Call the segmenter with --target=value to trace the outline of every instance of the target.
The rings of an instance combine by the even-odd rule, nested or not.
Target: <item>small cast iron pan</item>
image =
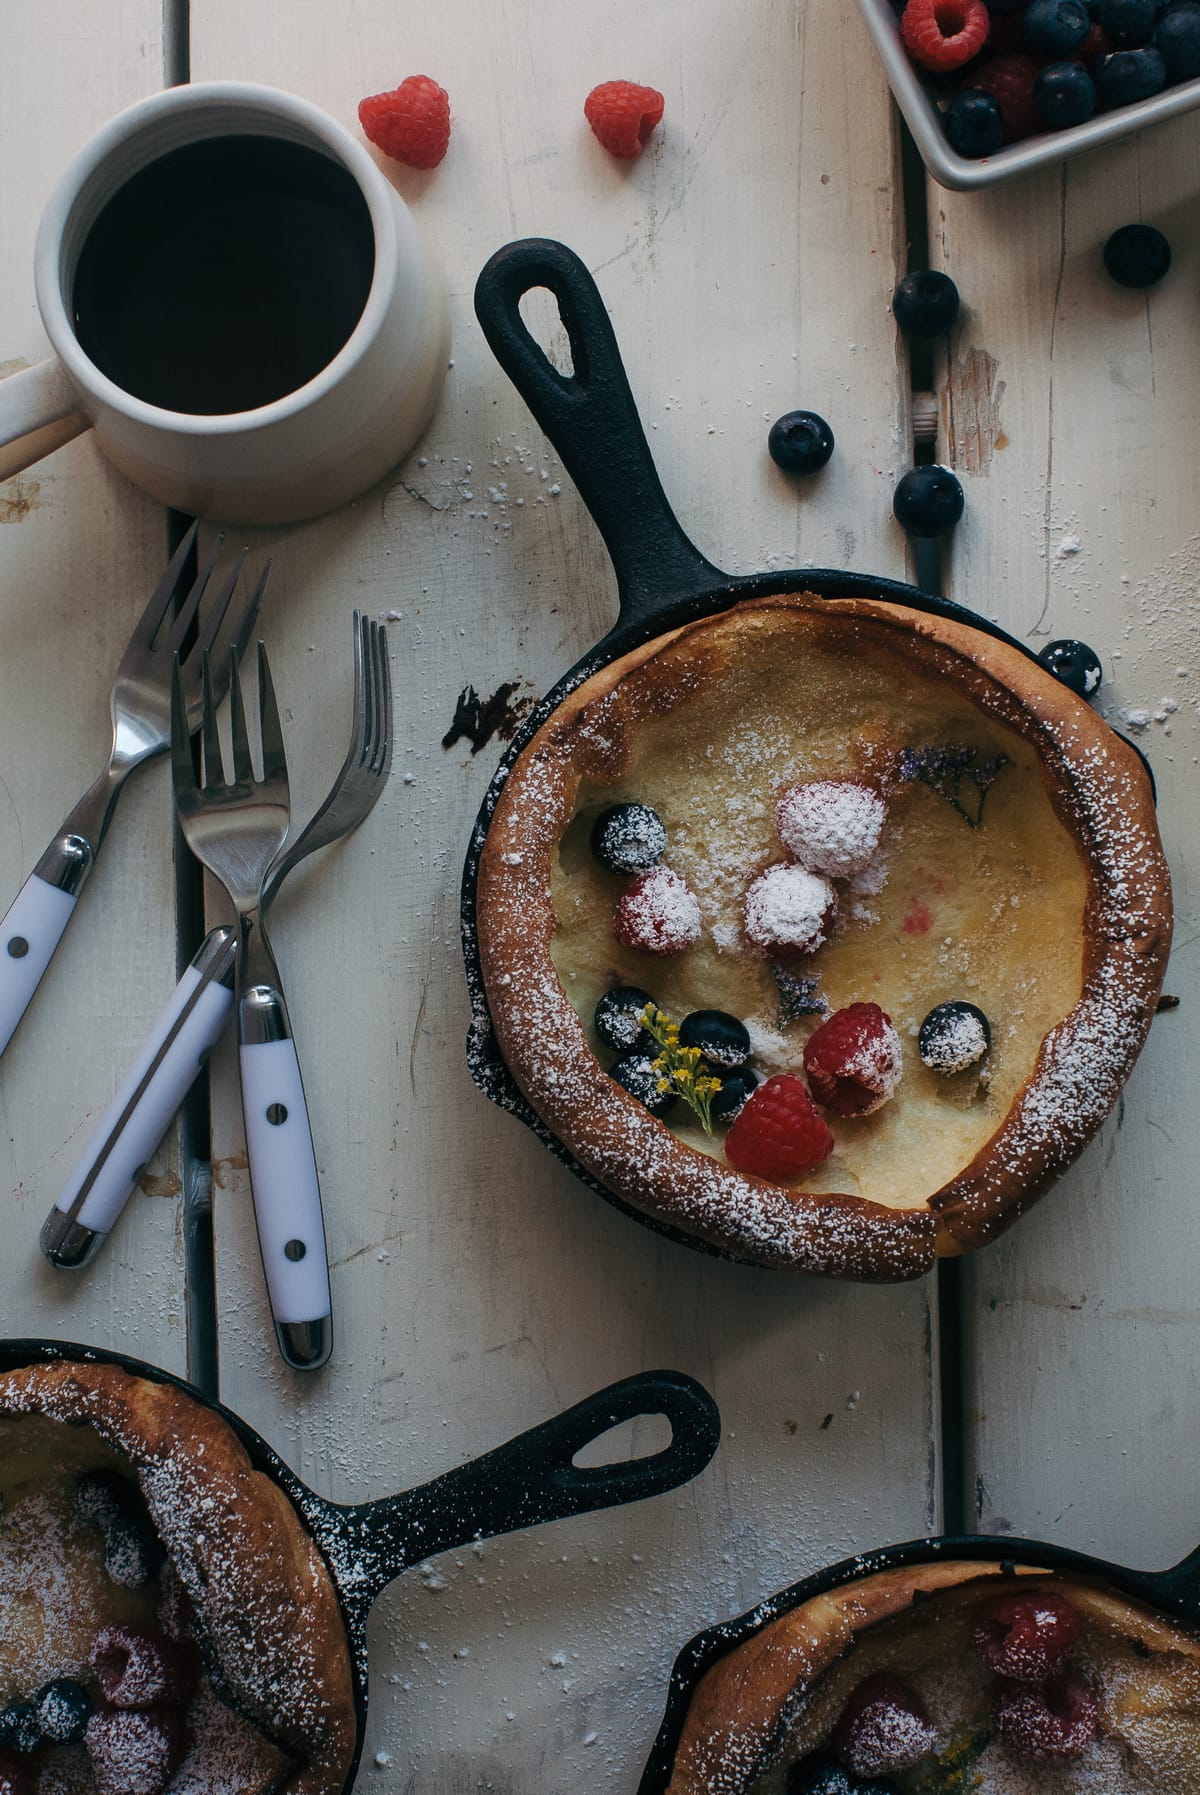
[[[735,1257],[638,1211],[611,1193],[575,1160],[526,1102],[502,1059],[489,1014],[478,949],[476,915],[479,861],[489,824],[511,764],[564,698],[590,676],[653,637],[746,600],[778,593],[811,592],[832,603],[845,598],[875,599],[952,619],[1006,642],[1034,662],[1038,658],[1026,645],[969,609],[901,582],[846,570],[804,569],[731,577],[709,562],[685,535],[666,498],[653,463],[607,312],[590,272],[574,252],[554,240],[527,239],[502,247],[487,263],[476,282],[475,307],[485,338],[567,468],[603,537],[616,577],[619,613],[612,627],[540,701],[510,746],[483,800],[468,846],[461,889],[462,942],[473,1019],[468,1037],[468,1064],[476,1085],[498,1106],[517,1116],[589,1187],[642,1225],[696,1250],[720,1257]],[[555,298],[570,344],[573,373],[558,373],[522,320],[519,303],[526,292],[546,287]]]
[[[62,1360],[112,1364],[149,1381],[171,1384],[227,1422],[256,1468],[283,1489],[321,1553],[337,1594],[352,1665],[357,1736],[354,1759],[343,1788],[350,1789],[361,1753],[368,1700],[367,1618],[377,1596],[402,1572],[434,1555],[480,1539],[665,1493],[691,1480],[710,1462],[720,1441],[720,1416],[708,1391],[686,1375],[671,1371],[641,1373],[611,1385],[504,1445],[417,1488],[391,1497],[351,1506],[336,1505],[309,1489],[246,1422],[178,1377],[121,1354],[65,1342],[30,1339],[0,1340],[0,1372]],[[673,1431],[669,1446],[647,1457],[586,1468],[573,1464],[577,1453],[619,1423],[654,1414],[667,1417]],[[355,1566],[352,1582],[339,1569],[339,1564]]]
[[[673,1668],[663,1721],[638,1788],[638,1795],[663,1795],[668,1786],[687,1711],[699,1682],[711,1666],[770,1623],[809,1600],[887,1570],[943,1560],[973,1561],[1005,1567],[1019,1565],[1101,1581],[1113,1590],[1136,1599],[1185,1628],[1195,1630],[1200,1624],[1200,1547],[1167,1571],[1141,1572],[1053,1544],[1010,1537],[969,1535],[929,1537],[885,1548],[841,1562],[774,1595],[740,1617],[701,1632],[682,1649]]]

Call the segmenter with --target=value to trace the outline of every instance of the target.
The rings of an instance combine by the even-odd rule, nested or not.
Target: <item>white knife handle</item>
[[[242,1098],[253,1202],[270,1303],[283,1356],[298,1369],[315,1369],[329,1357],[331,1300],[323,1215],[312,1137],[297,1055],[290,1034],[279,1039],[241,1043],[240,1056]]]
[[[205,976],[205,961],[212,958],[208,941],[184,973],[118,1091],[106,1109],[56,1203],[56,1212],[99,1238],[112,1230],[142,1171],[181,1106],[206,1057],[224,1031],[233,1009],[233,990],[218,977]],[[74,1268],[87,1262],[101,1242],[88,1240],[86,1256],[62,1257],[48,1250],[44,1233],[43,1248],[55,1264]],[[230,945],[225,964],[226,977],[232,976],[233,952]],[[49,1231],[54,1221],[54,1211],[46,1224]],[[50,1237],[62,1232],[60,1223]]]
[[[59,888],[33,873],[26,881],[0,926],[0,1055],[4,1052],[49,964],[75,908],[77,895]]]

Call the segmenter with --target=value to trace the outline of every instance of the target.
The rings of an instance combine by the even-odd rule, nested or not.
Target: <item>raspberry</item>
[[[778,1182],[799,1176],[827,1159],[834,1143],[831,1131],[815,1110],[808,1092],[800,1079],[790,1073],[773,1076],[752,1093],[730,1127],[725,1144],[726,1158],[740,1170]]]
[[[889,1016],[874,1003],[855,1003],[835,1013],[812,1034],[804,1048],[804,1066],[815,1098],[841,1116],[862,1116],[877,1110],[897,1092],[902,1070],[902,1044]]]
[[[141,1712],[107,1707],[99,1709],[89,1721],[85,1741],[98,1795],[161,1795],[180,1759],[185,1739],[185,1722],[181,1709],[158,1709]]]
[[[901,21],[901,37],[912,60],[924,67],[937,71],[956,70],[972,59],[983,47],[988,37],[990,19],[984,0],[908,0]]]
[[[851,1693],[830,1738],[838,1758],[858,1777],[870,1778],[912,1768],[932,1751],[936,1743],[936,1731],[918,1697],[899,1680],[885,1671],[870,1676]]]
[[[807,868],[831,878],[848,878],[864,869],[875,852],[886,815],[885,803],[873,789],[850,781],[817,781],[787,789],[778,803],[776,818],[778,834],[789,854]]]
[[[745,927],[748,938],[761,949],[812,953],[824,943],[831,929],[836,911],[836,895],[828,880],[795,864],[781,863],[770,867],[753,882],[746,895],[744,909]]]
[[[106,1701],[117,1709],[149,1709],[184,1703],[190,1681],[185,1656],[180,1647],[161,1635],[114,1623],[102,1629],[93,1640],[91,1663]]]
[[[701,933],[701,915],[698,902],[681,876],[661,864],[639,875],[615,906],[611,931],[618,941],[635,950],[662,956],[678,953],[695,942]]]
[[[603,147],[617,158],[632,159],[639,155],[650,135],[662,118],[665,104],[663,95],[655,89],[624,80],[601,83],[588,94],[584,107],[585,116],[593,132]]]
[[[446,153],[450,136],[449,96],[443,88],[427,75],[408,76],[395,90],[370,96],[359,103],[359,121],[366,137],[387,156],[418,169],[431,169],[440,164]]]
[[[973,1632],[974,1645],[985,1665],[998,1676],[1023,1683],[1046,1682],[1063,1670],[1075,1647],[1080,1633],[1080,1615],[1069,1601],[1052,1591],[1027,1594],[1014,1593],[992,1600],[979,1609]]]
[[[1001,1683],[996,1699],[993,1718],[998,1735],[1019,1755],[1039,1761],[1064,1761],[1081,1755],[1098,1731],[1098,1704],[1088,1684],[1077,1674],[1069,1673],[1055,1681],[1037,1686],[1021,1683]]]
[[[1033,89],[1038,73],[1038,66],[1033,57],[1023,51],[991,57],[971,72],[969,87],[991,93],[999,106],[1004,127],[1004,141],[1011,142],[1031,135],[1041,129],[1033,100]]]

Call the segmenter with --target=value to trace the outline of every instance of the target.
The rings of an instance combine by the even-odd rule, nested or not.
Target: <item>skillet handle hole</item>
[[[529,334],[545,356],[551,367],[565,379],[574,377],[575,367],[568,334],[561,317],[557,298],[548,288],[532,288],[522,295],[519,306],[522,321]]]
[[[573,1466],[580,1469],[590,1469],[632,1462],[651,1457],[665,1450],[671,1445],[673,1436],[671,1423],[665,1415],[646,1415],[615,1425],[582,1447],[572,1458]]]

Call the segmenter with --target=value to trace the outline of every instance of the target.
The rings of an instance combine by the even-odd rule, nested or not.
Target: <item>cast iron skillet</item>
[[[688,1482],[710,1462],[720,1441],[720,1417],[711,1396],[690,1377],[671,1371],[641,1373],[610,1386],[504,1445],[417,1488],[392,1497],[351,1506],[336,1505],[310,1490],[247,1423],[182,1379],[124,1355],[70,1343],[33,1339],[0,1340],[0,1372],[62,1360],[111,1364],[141,1378],[172,1385],[228,1423],[256,1469],[276,1483],[288,1497],[322,1555],[336,1591],[351,1658],[357,1733],[354,1758],[343,1789],[350,1789],[361,1753],[368,1698],[367,1617],[378,1594],[403,1571],[439,1552],[504,1533],[661,1494]],[[664,1415],[672,1425],[671,1444],[654,1455],[585,1469],[572,1463],[577,1453],[617,1424],[647,1415]]]
[[[600,669],[657,635],[757,596],[809,591],[832,603],[845,598],[876,599],[952,619],[1011,645],[1032,661],[1038,658],[1026,645],[967,608],[900,582],[845,570],[805,569],[733,577],[717,569],[691,543],[671,510],[654,467],[607,312],[592,277],[579,257],[556,240],[527,239],[503,247],[487,262],[476,284],[475,309],[489,345],[557,451],[601,533],[616,574],[619,613],[610,631],[544,696],[514,739],[484,798],[467,851],[461,890],[461,919],[464,959],[473,1017],[468,1039],[468,1065],[478,1087],[500,1107],[516,1115],[590,1188],[646,1227],[704,1253],[735,1257],[640,1212],[613,1195],[575,1160],[525,1101],[500,1055],[487,1005],[477,943],[476,910],[479,860],[490,820],[511,763],[567,694]],[[545,287],[554,295],[570,342],[573,371],[568,377],[555,369],[520,317],[519,303],[527,291]]]
[[[703,1631],[681,1650],[673,1668],[663,1722],[638,1788],[638,1795],[665,1795],[687,1710],[700,1679],[712,1665],[772,1621],[815,1597],[889,1569],[943,1560],[975,1561],[1004,1567],[1019,1564],[1052,1572],[1070,1573],[1101,1581],[1116,1591],[1135,1598],[1188,1630],[1200,1627],[1200,1547],[1168,1571],[1140,1572],[1057,1545],[1009,1537],[969,1535],[960,1537],[940,1536],[903,1543],[841,1562],[774,1595],[739,1618]]]

